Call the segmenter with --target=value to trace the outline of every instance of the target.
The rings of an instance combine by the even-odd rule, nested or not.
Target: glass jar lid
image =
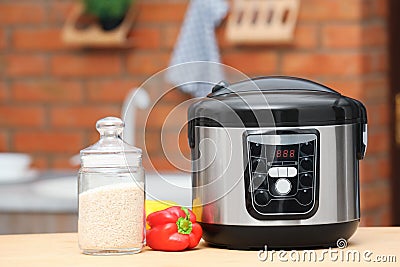
[[[107,117],[97,121],[96,126],[97,131],[100,133],[100,140],[91,146],[80,151],[82,167],[126,167],[131,166],[133,167],[141,165],[142,150],[130,145],[122,140],[121,135],[123,131],[125,124],[120,118],[112,117]]]

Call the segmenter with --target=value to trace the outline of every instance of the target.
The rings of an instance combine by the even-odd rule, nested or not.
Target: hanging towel
[[[211,88],[210,84],[215,84],[224,79],[222,66],[219,64],[220,60],[219,51],[215,35],[215,29],[221,22],[228,10],[228,4],[226,0],[191,0],[177,41],[174,49],[170,63],[170,67],[166,73],[167,80],[176,86],[179,86],[182,91],[189,93],[196,97],[202,97],[209,93]],[[189,64],[180,65],[184,62]]]

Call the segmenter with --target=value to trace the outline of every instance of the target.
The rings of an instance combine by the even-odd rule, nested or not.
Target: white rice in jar
[[[127,249],[138,247],[143,243],[144,235],[144,191],[134,183],[119,183],[95,188],[79,194],[79,218],[78,222],[79,244],[81,249],[94,250]]]

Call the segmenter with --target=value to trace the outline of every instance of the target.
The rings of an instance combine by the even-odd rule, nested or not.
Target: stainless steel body
[[[202,206],[202,213],[198,218],[199,222],[211,224],[243,226],[276,226],[317,225],[356,221],[360,219],[359,202],[358,160],[356,154],[354,141],[359,133],[357,124],[297,127],[256,128],[261,131],[291,130],[301,130],[314,129],[319,132],[319,166],[318,207],[314,215],[306,219],[262,220],[256,219],[250,215],[246,209],[244,177],[245,167],[243,134],[247,131],[255,128],[231,128],[195,126],[195,139],[199,141],[194,149],[193,171],[193,194],[194,206]]]

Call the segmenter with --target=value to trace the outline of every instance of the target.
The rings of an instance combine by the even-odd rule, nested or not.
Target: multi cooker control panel
[[[246,136],[247,163],[245,176],[246,196],[246,203],[247,209],[252,216],[258,219],[297,219],[310,217],[316,209],[318,201],[318,184],[319,180],[318,167],[319,154],[318,143],[318,133],[314,131],[301,130],[301,132],[294,131],[279,133],[256,133],[248,132]]]

